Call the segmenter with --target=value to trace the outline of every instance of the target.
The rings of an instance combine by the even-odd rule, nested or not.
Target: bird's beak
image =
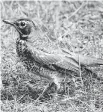
[[[15,27],[17,31],[21,34],[23,34],[21,32],[18,28],[14,23],[15,22],[12,22],[8,20],[3,20],[4,23],[9,24]]]
[[[9,24],[13,26],[14,26],[14,23],[7,20],[3,20],[4,23]]]

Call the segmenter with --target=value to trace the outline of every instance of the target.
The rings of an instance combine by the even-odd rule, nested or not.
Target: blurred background
[[[68,94],[65,94],[62,102],[61,103],[55,98],[50,98],[54,95],[49,94],[56,90],[53,88],[49,91],[44,96],[42,100],[47,102],[42,102],[38,105],[33,105],[34,100],[39,96],[46,85],[47,85],[48,81],[33,74],[27,72],[17,56],[16,51],[16,40],[18,35],[15,29],[10,26],[3,23],[2,20],[6,19],[12,21],[14,21],[20,18],[28,18],[34,21],[37,25],[40,30],[40,34],[44,36],[47,41],[43,41],[45,44],[39,44],[39,40],[36,44],[36,47],[47,49],[45,42],[48,42],[50,46],[48,49],[50,51],[55,50],[59,47],[61,48],[65,48],[69,51],[82,54],[86,56],[92,56],[98,58],[103,58],[103,1],[64,1],[25,1],[9,1],[0,1],[1,9],[1,21],[0,19],[1,25],[0,29],[1,41],[1,77],[2,81],[1,96],[1,100],[2,104],[1,109],[4,112],[43,112],[70,112],[103,112],[103,84],[97,81],[92,85],[89,80],[86,86],[85,83],[85,87],[81,87],[79,82],[76,78],[76,83],[70,82],[69,87]],[[94,68],[93,69],[100,77],[103,73],[103,66]],[[33,86],[34,89],[32,90],[26,85],[25,81],[31,81],[31,85],[28,86]]]

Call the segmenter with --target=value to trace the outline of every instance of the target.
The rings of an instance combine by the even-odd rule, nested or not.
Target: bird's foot
[[[54,83],[48,83],[41,94],[39,96],[35,101],[36,104],[39,100],[44,94],[52,85]]]

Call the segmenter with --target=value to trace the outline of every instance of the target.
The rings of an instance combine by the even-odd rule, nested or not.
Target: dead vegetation
[[[59,94],[55,94],[55,86],[51,87],[51,89],[47,91],[37,104],[35,102],[36,98],[40,95],[45,87],[48,83],[48,81],[33,74],[27,72],[18,58],[16,52],[16,48],[15,44],[18,34],[13,28],[8,25],[6,25],[1,21],[1,55],[2,53],[1,62],[1,77],[2,79],[1,98],[2,107],[1,105],[1,111],[6,112],[103,112],[103,84],[99,81],[90,78],[90,76],[85,76],[83,82],[82,86],[80,78],[76,77],[66,82],[66,89]],[[49,1],[1,1],[1,20],[6,19],[13,20],[20,18],[29,18],[36,22],[40,29],[40,33],[45,37],[46,41],[41,45],[38,40],[37,47],[47,49],[48,47],[48,51],[55,50],[59,47],[61,48],[65,48],[72,52],[80,53],[86,56],[86,55],[93,56],[97,58],[103,58],[103,1],[61,1],[63,2]],[[102,77],[103,71],[103,66],[99,67],[90,68],[98,74],[98,76]],[[46,46],[45,42],[49,43],[50,47]],[[32,86],[34,89],[29,88]],[[30,82],[30,84],[27,83]]]

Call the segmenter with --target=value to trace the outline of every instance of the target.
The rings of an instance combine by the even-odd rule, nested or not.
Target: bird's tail
[[[103,59],[93,57],[87,56],[81,55],[83,54],[73,53],[65,49],[62,49],[63,53],[69,57],[72,59],[73,59],[82,65],[90,66],[94,66],[103,65]],[[68,54],[69,55],[67,55],[67,54]]]

